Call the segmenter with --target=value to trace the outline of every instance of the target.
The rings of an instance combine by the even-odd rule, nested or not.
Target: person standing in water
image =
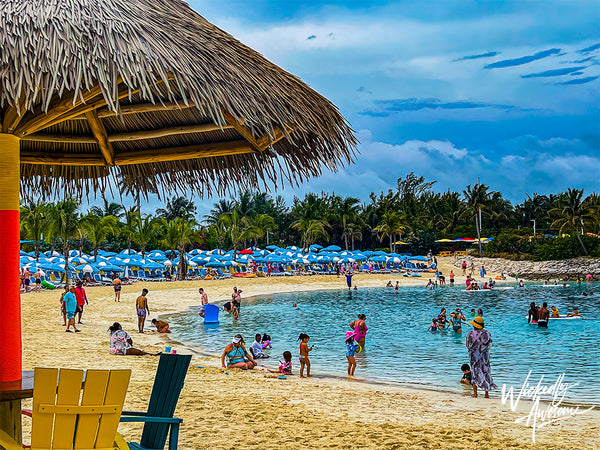
[[[531,302],[530,305],[530,309],[528,312],[528,323],[536,324],[538,323],[538,319],[539,311],[535,304],[535,302]]]
[[[203,288],[199,288],[199,293],[201,296],[201,305],[199,314],[201,317],[205,317],[205,314],[206,306],[208,303],[208,296],[206,292],[205,292]]]
[[[538,328],[543,328],[541,327],[547,328],[550,314],[547,308],[547,302],[544,302],[542,306],[542,307],[539,308],[538,315],[538,320],[537,322]]]
[[[352,286],[352,282],[353,272],[347,272],[345,276],[346,276],[346,279],[349,292],[350,291]]]
[[[354,330],[354,338],[358,343],[362,349],[365,349],[366,343],[366,337],[368,328],[365,322],[366,318],[365,314],[358,314],[358,318],[350,323],[348,326]]]

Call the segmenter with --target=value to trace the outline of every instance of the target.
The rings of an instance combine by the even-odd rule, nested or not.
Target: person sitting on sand
[[[472,375],[469,364],[464,363],[461,367],[461,371],[463,372],[463,376],[460,381],[462,385],[463,384],[472,385]]]
[[[163,320],[152,319],[152,323],[156,326],[158,332],[161,333],[172,333],[169,329],[169,323]]]
[[[287,351],[286,350],[283,354],[284,361],[280,361],[280,365],[278,369],[276,370],[269,369],[267,370],[271,373],[280,373],[283,375],[293,375],[292,370],[292,356],[291,352]]]
[[[263,345],[261,342],[261,335],[262,334],[258,333],[255,336],[255,340],[250,347],[250,353],[253,355],[254,359],[264,359],[269,358],[269,355],[265,355],[263,352]]]
[[[551,309],[551,316],[552,318],[556,318],[560,317],[560,315],[558,309],[557,310],[556,306],[552,306]]]
[[[244,370],[253,369],[257,364],[252,355],[248,353],[244,345],[244,340],[242,334],[236,334],[233,339],[225,348],[221,356],[222,368],[238,368]],[[228,359],[228,363],[226,366],[225,361],[226,356]]]
[[[583,316],[579,313],[577,308],[574,308],[573,312],[571,313],[567,313],[566,317],[579,317]]]
[[[151,354],[133,347],[133,341],[129,334],[123,330],[119,322],[115,322],[107,329],[111,332],[109,352],[114,355],[151,355],[156,356],[162,353]]]

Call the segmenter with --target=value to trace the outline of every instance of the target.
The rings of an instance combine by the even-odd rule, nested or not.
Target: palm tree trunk
[[[180,280],[185,280],[187,269],[187,265],[185,257],[184,247],[182,245],[179,249],[179,256],[180,260],[179,264]]]
[[[390,253],[394,252],[393,251],[392,246],[393,236],[390,232],[389,239],[390,249]]]
[[[344,234],[345,249],[347,250],[349,249],[348,244],[348,238],[346,234]]]
[[[576,232],[577,238],[584,252],[585,256],[588,256],[588,253],[586,248],[581,238],[581,236],[579,232]]]
[[[482,248],[480,232],[480,227],[478,213],[477,211],[475,215],[476,222],[476,226],[478,241],[479,248],[480,258],[483,257],[482,252]]]
[[[63,254],[65,261],[65,285],[69,285],[69,266],[68,262],[69,258],[69,250],[68,243],[65,245],[63,245]]]

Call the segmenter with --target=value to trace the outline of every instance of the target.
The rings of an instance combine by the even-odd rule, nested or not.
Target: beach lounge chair
[[[36,368],[34,372],[33,405],[32,410],[22,412],[32,418],[31,433],[31,447],[35,449],[100,449],[127,448],[115,443],[117,429],[132,370],[88,370],[85,376],[85,383],[80,402],[81,388],[84,377],[84,370],[45,368]],[[8,450],[23,450],[22,446],[15,441],[5,432],[0,429],[0,446]]]
[[[154,383],[147,410],[146,412],[123,411],[120,422],[145,422],[140,442],[128,442],[129,448],[135,450],[163,449],[169,433],[169,450],[177,450],[179,427],[183,420],[179,418],[173,417],[180,393],[183,387],[189,364],[191,360],[191,355],[163,354],[160,358]],[[124,439],[118,435],[118,442],[123,443]]]

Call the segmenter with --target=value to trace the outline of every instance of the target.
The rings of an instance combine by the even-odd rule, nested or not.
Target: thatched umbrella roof
[[[182,0],[4,0],[0,5],[0,133],[11,133],[21,138],[21,170],[22,192],[80,196],[104,189],[111,179],[118,177],[127,189],[144,193],[190,190],[200,195],[222,194],[231,189],[257,188],[267,183],[282,184],[286,179],[291,185],[320,174],[323,166],[334,170],[352,161],[356,143],[352,130],[335,106],[293,75],[289,74],[196,13]]]

